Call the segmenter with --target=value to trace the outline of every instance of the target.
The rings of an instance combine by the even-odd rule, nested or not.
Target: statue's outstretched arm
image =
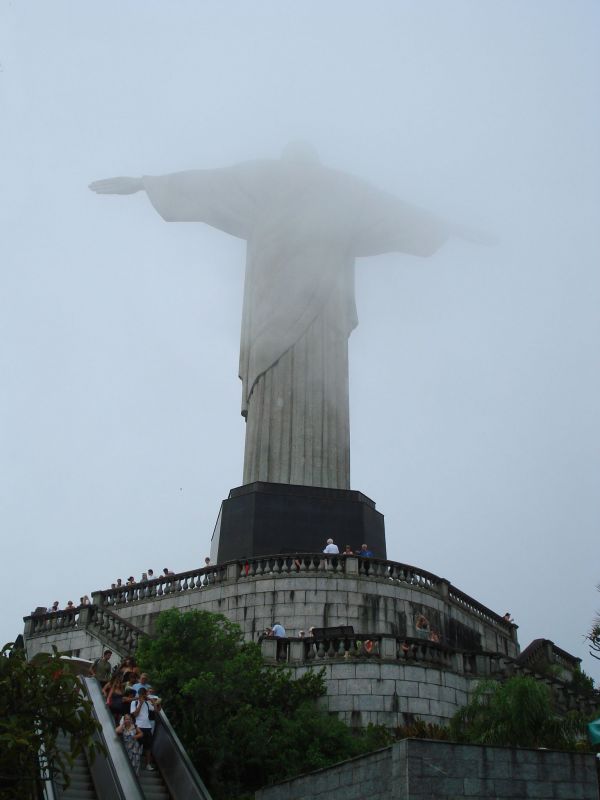
[[[125,195],[135,193],[144,189],[142,178],[130,177],[117,177],[100,180],[92,182],[89,186],[89,189],[99,194],[118,194]]]

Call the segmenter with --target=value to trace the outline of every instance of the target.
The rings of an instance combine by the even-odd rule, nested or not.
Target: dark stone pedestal
[[[366,542],[376,558],[387,558],[383,515],[376,510],[374,502],[358,491],[257,482],[230,490],[228,499],[223,501],[212,539],[211,558],[216,563],[255,556],[307,552],[322,552],[328,538],[332,538],[342,552],[347,543],[355,550]]]

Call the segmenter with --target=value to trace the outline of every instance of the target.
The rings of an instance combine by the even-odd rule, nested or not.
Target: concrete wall
[[[117,652],[114,647],[104,644],[86,629],[66,628],[63,630],[34,636],[26,638],[26,647],[27,657],[30,659],[40,652],[52,652],[52,645],[56,646],[59,652],[90,660],[94,660],[102,655],[107,647]],[[112,663],[116,663],[117,658],[115,654]]]
[[[594,755],[537,750],[474,746],[419,740],[404,740],[387,749],[263,789],[256,793],[256,800],[361,800],[365,797],[386,800],[534,800],[598,800],[598,782]]]
[[[483,650],[516,657],[519,651],[517,641],[509,636],[505,630],[458,606],[450,603],[435,593],[424,588],[391,582],[383,578],[338,574],[310,574],[302,573],[282,576],[259,576],[210,585],[199,589],[165,595],[159,599],[143,600],[112,607],[113,611],[145,631],[151,631],[155,617],[162,610],[174,607],[184,610],[195,608],[223,614],[240,625],[247,638],[254,639],[276,620],[283,624],[288,634],[294,637],[301,630],[307,631],[311,626],[322,627],[352,625],[357,633],[389,633],[401,636],[416,636],[415,616],[423,612],[437,630],[447,633],[451,625],[461,627],[477,636]]]
[[[255,800],[320,800],[387,800],[392,797],[392,759],[389,747],[364,756],[355,758],[329,768],[313,772],[284,783],[258,791],[255,795]]]
[[[329,662],[315,664],[315,669],[324,667],[328,694],[320,702],[325,708],[353,726],[365,726],[370,723],[396,727],[409,721],[411,715],[427,722],[439,724],[446,723],[458,709],[466,704],[469,692],[473,686],[473,679],[447,671],[417,664],[409,665],[400,662],[392,663],[373,660],[366,662]],[[290,666],[295,677],[300,677],[308,668]]]

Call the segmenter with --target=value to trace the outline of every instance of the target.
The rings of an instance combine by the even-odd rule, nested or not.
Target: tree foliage
[[[53,654],[29,663],[23,650],[7,643],[0,653],[0,796],[8,800],[14,798],[20,800],[33,796],[42,777],[53,777],[68,785],[69,779],[68,773],[74,759],[82,752],[87,752],[92,758],[96,748],[91,739],[98,727],[92,712],[91,703],[80,695],[78,679],[69,672],[55,648]],[[65,751],[58,744],[63,735],[70,739],[69,749]]]
[[[165,709],[199,772],[216,798],[242,797],[261,786],[306,771],[322,767],[388,743],[384,732],[377,728],[355,734],[337,718],[319,709],[316,702],[325,692],[323,674],[310,671],[294,680],[288,669],[264,665],[258,644],[244,643],[240,628],[222,616],[200,611],[191,611],[183,614],[171,609],[158,615],[156,637],[142,639],[137,652],[138,662],[150,675],[153,686],[158,687]]]
[[[595,618],[590,629],[585,637],[589,643],[589,651],[592,656],[600,661],[600,613],[598,613]],[[600,584],[596,587],[599,592],[600,590]]]
[[[555,709],[551,692],[548,686],[533,678],[516,676],[501,684],[493,680],[480,681],[469,703],[457,712],[450,724],[451,737],[458,741],[480,744],[528,747],[544,747],[554,749],[574,749],[578,737],[583,733],[584,720],[581,715],[574,712],[561,716]]]

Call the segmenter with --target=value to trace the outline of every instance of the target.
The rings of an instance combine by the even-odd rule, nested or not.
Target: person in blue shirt
[[[361,549],[357,551],[356,555],[364,557],[373,557],[373,553],[368,548],[367,544],[362,544]]]
[[[272,628],[271,632],[274,637],[279,638],[286,638],[286,633],[284,628],[279,622],[275,622]]]

